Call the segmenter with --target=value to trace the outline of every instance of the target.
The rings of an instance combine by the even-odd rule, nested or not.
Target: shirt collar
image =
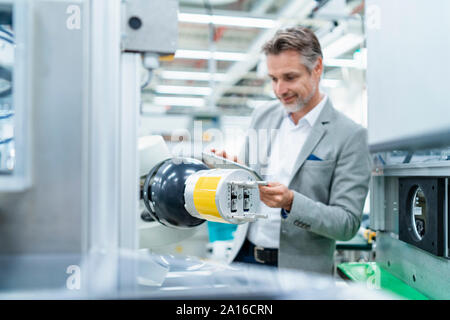
[[[328,98],[326,94],[324,94],[324,96],[320,102],[300,120],[298,124],[300,124],[300,121],[304,122],[306,120],[311,127],[315,124],[318,118],[326,103]],[[291,121],[290,115],[291,114],[286,112],[286,114]]]

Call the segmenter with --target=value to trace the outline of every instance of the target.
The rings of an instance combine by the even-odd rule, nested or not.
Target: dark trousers
[[[255,245],[252,243],[247,239],[246,239],[240,250],[235,258],[233,262],[249,263],[253,264],[270,266],[274,267],[278,267],[278,263],[277,261],[264,263],[259,262],[255,260],[254,253]]]

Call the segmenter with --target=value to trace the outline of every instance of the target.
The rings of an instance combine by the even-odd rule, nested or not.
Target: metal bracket
[[[178,0],[124,0],[122,3],[123,7],[122,26],[122,50],[130,52],[152,53],[156,53],[162,56],[169,55],[173,55],[177,47],[178,27]]]

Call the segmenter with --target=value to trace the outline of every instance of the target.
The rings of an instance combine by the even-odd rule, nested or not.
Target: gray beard
[[[283,105],[287,112],[290,113],[294,113],[299,111],[303,109],[311,100],[314,95],[316,88],[314,87],[310,95],[304,99],[303,100],[300,96],[295,105]]]
[[[298,101],[298,103],[294,105],[288,105],[290,106],[284,105],[284,107],[288,113],[293,113],[297,112],[301,110],[305,107],[305,105],[304,101]]]

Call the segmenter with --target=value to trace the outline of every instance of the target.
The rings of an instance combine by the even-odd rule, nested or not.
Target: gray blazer
[[[288,187],[295,192],[291,210],[287,218],[281,218],[280,242],[278,262],[279,267],[330,274],[333,269],[333,262],[336,240],[350,240],[357,232],[360,226],[364,203],[367,195],[372,163],[368,148],[366,130],[333,108],[329,98],[297,158],[292,177]],[[258,130],[263,129],[278,129],[285,114],[284,108],[278,103],[272,104],[256,109],[252,117],[250,128]],[[266,144],[263,135],[257,135],[256,144],[247,136],[244,150],[240,159],[245,159],[245,163],[261,173],[268,165],[250,158],[256,154],[270,154],[270,141]],[[239,225],[235,233],[235,238],[229,259],[230,263],[234,259],[245,239],[249,224]],[[268,152],[252,149],[260,146]],[[323,161],[310,160],[312,155]]]

